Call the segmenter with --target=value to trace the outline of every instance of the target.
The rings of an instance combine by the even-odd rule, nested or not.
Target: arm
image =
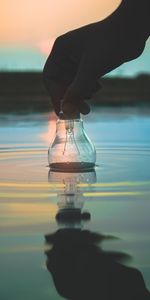
[[[52,100],[56,114],[59,114],[60,106],[60,101],[62,97],[64,101],[63,110],[68,113],[77,110],[86,115],[90,110],[88,105],[85,100],[92,97],[92,96],[99,88],[98,79],[112,70],[116,68],[125,62],[132,60],[140,56],[144,49],[146,41],[150,34],[150,23],[149,19],[150,4],[150,0],[123,0],[119,7],[109,16],[102,21],[90,24],[69,32],[56,39],[51,53],[46,62],[43,73],[44,81]]]

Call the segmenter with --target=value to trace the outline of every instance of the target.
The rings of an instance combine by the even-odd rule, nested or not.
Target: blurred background
[[[79,0],[54,0],[56,1],[48,0],[41,1],[31,0],[0,0],[0,17],[1,21],[0,34],[0,71],[41,71],[48,53],[49,54],[55,38],[67,31],[71,30],[89,23],[95,22],[105,18],[107,16],[120,4],[121,0],[82,0],[82,2]],[[149,73],[150,67],[150,43],[149,41],[143,55],[135,62],[125,64],[113,72],[108,76],[135,76],[141,73]]]
[[[0,17],[1,21],[0,34],[0,94],[1,112],[12,112],[15,110],[42,110],[46,111],[52,108],[42,82],[41,73],[47,57],[50,52],[55,39],[60,35],[68,31],[99,20],[103,19],[114,11],[120,3],[120,0],[81,0],[70,1],[68,0],[46,0],[42,1],[28,0],[0,0]],[[150,67],[150,40],[148,40],[145,50],[141,57],[131,62],[124,64],[118,68],[106,75],[104,81],[105,81],[103,90],[93,99],[93,103],[110,104],[126,103],[131,105],[142,101],[148,103],[150,98],[150,93],[149,89],[150,81],[149,77]]]

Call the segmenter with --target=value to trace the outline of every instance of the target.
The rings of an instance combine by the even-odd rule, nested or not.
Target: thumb
[[[62,109],[64,113],[64,114],[69,115],[77,112],[81,113],[85,115],[89,113],[90,111],[90,107],[85,100],[85,98],[79,90],[75,89],[71,85],[67,90],[64,97],[62,105]]]
[[[90,112],[90,108],[86,101],[88,99],[92,98],[93,94],[99,90],[101,86],[100,85],[98,81],[99,77],[100,70],[99,67],[99,56],[94,57],[93,52],[89,51],[83,55],[83,56],[81,60],[75,77],[73,81],[70,85],[65,93],[63,103],[63,108],[64,112],[68,113],[74,110],[77,110],[83,114],[87,114]]]

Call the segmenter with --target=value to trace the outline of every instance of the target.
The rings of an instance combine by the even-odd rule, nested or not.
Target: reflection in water
[[[66,299],[79,300],[94,299],[110,300],[108,299],[117,300],[146,300],[150,299],[150,295],[146,288],[141,274],[137,269],[125,266],[123,263],[124,259],[128,257],[125,254],[112,252],[107,252],[101,249],[101,243],[106,240],[108,237],[85,230],[69,228],[67,229],[61,229],[54,233],[46,236],[45,237],[47,243],[53,247],[45,253],[47,257],[47,268],[52,275],[58,293]]]
[[[57,220],[73,220],[82,218],[87,219],[85,218],[89,219],[90,215],[87,213],[82,213],[82,211],[84,203],[84,199],[82,196],[80,189],[79,184],[85,183],[89,185],[96,182],[96,174],[95,170],[93,170],[89,172],[78,172],[74,173],[70,172],[64,173],[66,172],[57,172],[49,170],[48,178],[49,182],[58,183],[63,183],[64,185],[64,189],[59,192],[59,190],[57,195],[58,199],[58,208],[59,208],[58,212],[56,216]]]
[[[142,275],[137,269],[125,266],[123,263],[129,256],[122,253],[108,251],[104,251],[101,246],[102,242],[107,240],[114,239],[114,237],[91,232],[82,228],[83,220],[90,219],[90,213],[82,213],[83,203],[79,188],[79,183],[92,183],[96,181],[96,176],[95,171],[88,173],[63,173],[53,172],[49,171],[49,182],[59,182],[64,183],[64,191],[58,194],[58,206],[59,210],[56,216],[57,222],[59,223],[60,229],[54,233],[45,236],[46,243],[50,246],[50,250],[46,251],[45,253],[47,257],[47,270],[51,273],[57,290],[60,295],[66,299],[75,300],[99,299],[106,300],[146,300],[150,299],[150,294],[146,288]]]

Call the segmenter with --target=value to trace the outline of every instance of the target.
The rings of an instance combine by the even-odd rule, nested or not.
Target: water
[[[50,123],[48,121],[49,115],[2,115],[0,119],[0,138],[1,142],[0,155],[0,268],[0,298],[4,300],[31,300],[66,299],[73,296],[77,299],[98,299],[112,299],[112,295],[115,295],[114,299],[128,299],[139,288],[142,294],[140,300],[149,299],[146,295],[146,290],[141,279],[141,275],[146,286],[150,291],[150,259],[149,255],[150,243],[150,220],[149,216],[150,204],[150,115],[148,109],[130,109],[126,108],[118,109],[106,109],[95,110],[84,121],[85,129],[97,148],[97,159],[95,172],[73,173],[62,173],[49,171],[47,156],[47,151],[55,129],[55,121],[52,114]],[[76,218],[56,217],[58,210],[65,208],[78,213]],[[86,211],[87,215],[78,211]],[[107,293],[111,291],[111,296]]]

